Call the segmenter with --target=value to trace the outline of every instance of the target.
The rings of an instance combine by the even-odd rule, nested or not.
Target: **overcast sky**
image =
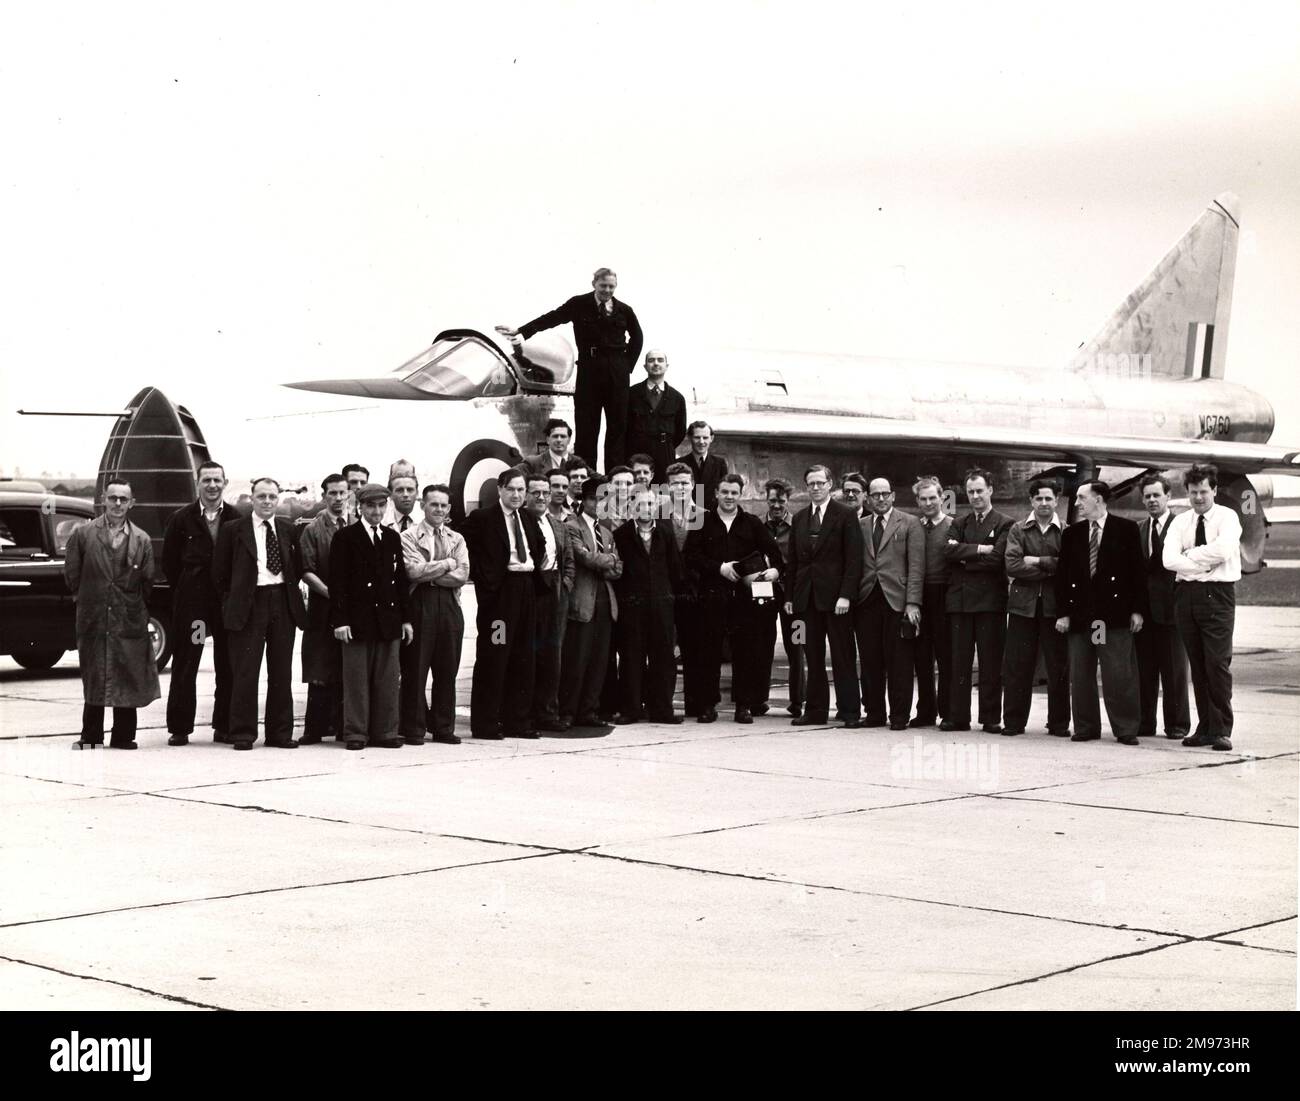
[[[0,292],[0,470],[94,473],[110,421],[16,418],[15,408],[119,409],[141,386],[153,383],[197,415],[216,455],[255,413],[302,407],[314,397],[274,386],[278,381],[387,371],[420,349],[440,327],[519,323],[587,287],[594,266],[612,265],[651,342],[668,348],[677,374],[703,367],[712,344],[1055,366],[1065,362],[1221,190],[1243,200],[1243,234],[1228,352],[1228,377],[1264,391],[1278,412],[1274,442],[1300,444],[1300,404],[1293,387],[1300,265],[1300,4],[1087,4],[1066,15],[1044,5],[923,5],[878,11],[853,2],[276,4],[151,5],[120,2],[9,5],[0,21]]]

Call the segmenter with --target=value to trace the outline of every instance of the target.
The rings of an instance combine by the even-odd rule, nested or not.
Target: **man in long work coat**
[[[120,479],[107,481],[104,491],[104,514],[74,530],[67,544],[64,571],[65,581],[76,602],[76,632],[84,701],[81,736],[73,748],[83,749],[103,745],[105,706],[114,708],[110,748],[135,750],[136,710],[161,697],[149,631],[147,599],[153,583],[154,563],[150,536],[126,518],[134,499],[130,484]]]

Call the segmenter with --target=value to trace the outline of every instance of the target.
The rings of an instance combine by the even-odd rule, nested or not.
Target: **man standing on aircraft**
[[[1061,551],[1062,526],[1056,513],[1057,499],[1055,483],[1039,478],[1028,486],[1032,513],[1025,521],[1012,524],[1008,531],[1005,560],[1006,573],[1011,579],[1008,601],[1008,622],[1002,674],[1004,689],[1004,735],[1024,734],[1030,713],[1034,677],[1040,651],[1043,657],[1048,683],[1047,733],[1064,738],[1069,735],[1070,709],[1067,644],[1064,636],[1056,631],[1057,605],[1054,579]]]
[[[1089,741],[1101,738],[1096,684],[1098,663],[1101,667],[1102,691],[1111,731],[1121,744],[1136,745],[1140,710],[1133,635],[1142,630],[1147,613],[1148,597],[1137,523],[1108,513],[1109,485],[1095,480],[1080,486],[1075,497],[1081,519],[1062,534],[1060,559],[1055,577],[1058,617],[1055,629],[1069,635],[1069,674],[1074,730],[1071,741]]]
[[[579,294],[555,309],[515,329],[497,325],[496,331],[511,339],[527,339],[539,332],[567,323],[572,324],[577,351],[577,377],[575,395],[576,449],[579,454],[596,455],[602,409],[605,415],[604,467],[608,470],[623,460],[627,412],[628,378],[640,357],[643,341],[641,328],[632,307],[614,297],[618,277],[610,268],[600,267],[592,276],[593,293]]]
[[[151,539],[144,530],[128,521],[127,514],[134,502],[132,486],[121,478],[109,478],[104,485],[104,514],[73,530],[65,549],[64,579],[76,605],[76,634],[84,703],[80,738],[73,748],[84,749],[103,745],[105,707],[114,709],[109,748],[136,750],[137,708],[147,706],[161,696],[148,625],[147,602],[155,574]]]
[[[863,574],[852,615],[861,673],[864,726],[879,727],[888,723],[891,730],[906,730],[911,714],[913,674],[913,641],[921,619],[925,565],[925,535],[918,520],[894,507],[895,496],[888,478],[878,477],[869,482],[870,517],[858,521],[863,533]]]
[[[1149,517],[1141,523],[1139,531],[1146,570],[1150,617],[1135,639],[1139,676],[1141,708],[1138,736],[1154,736],[1156,730],[1157,698],[1163,692],[1164,733],[1167,738],[1184,738],[1191,730],[1187,655],[1175,621],[1174,604],[1176,575],[1163,566],[1163,545],[1174,517],[1169,508],[1170,482],[1161,474],[1151,474],[1142,479],[1140,492]]]
[[[947,718],[951,692],[950,625],[946,609],[946,597],[950,574],[945,549],[952,518],[944,511],[944,490],[937,476],[929,475],[918,479],[911,488],[921,515],[921,524],[926,541],[925,559],[926,569],[920,627],[914,647],[914,661],[917,683],[917,713],[908,725],[915,728],[933,726],[937,721]],[[936,668],[938,681],[936,692]]]
[[[464,620],[460,602],[462,587],[469,578],[470,566],[465,539],[446,523],[450,514],[451,489],[443,483],[425,486],[422,497],[424,521],[401,536],[404,562],[411,587],[408,602],[414,635],[409,648],[417,652],[411,675],[402,678],[400,731],[405,744],[421,744],[427,731],[435,742],[458,745],[461,739],[455,734],[455,683],[462,652]],[[432,673],[431,702],[426,702],[425,684]]]
[[[619,611],[612,583],[621,577],[622,565],[615,547],[613,534],[603,519],[598,518],[597,506],[604,479],[594,474],[583,484],[581,509],[566,521],[566,534],[575,559],[575,576],[563,649],[560,700],[561,721],[576,727],[606,727],[599,721],[596,711],[602,690],[611,638],[611,626]]]
[[[347,483],[341,474],[330,474],[321,483],[324,507],[300,533],[298,549],[303,581],[307,586],[307,621],[303,631],[301,654],[303,680],[308,683],[308,696],[300,744],[318,744],[327,736],[343,739],[342,664],[341,644],[335,637],[330,617],[329,566],[330,549],[334,538],[347,524],[345,513],[348,495]]]
[[[171,516],[165,530],[161,564],[173,594],[172,636],[173,652],[167,706],[168,745],[186,745],[194,727],[196,707],[196,676],[207,637],[214,641],[215,693],[211,723],[217,743],[228,741],[231,674],[227,639],[220,620],[220,605],[212,582],[211,565],[219,527],[238,518],[236,509],[222,500],[226,484],[225,471],[219,463],[203,462],[198,469],[199,498],[195,503],[184,506]]]
[[[775,585],[775,600],[758,608],[762,664],[760,668],[760,683],[763,701],[762,710],[756,710],[755,714],[766,714],[770,689],[778,616],[789,669],[787,713],[796,718],[801,715],[806,671],[803,645],[793,641],[793,618],[785,609],[788,590],[788,574],[783,571],[783,578]],[[783,479],[770,479],[764,486],[768,508],[764,523],[777,545],[788,568],[792,526],[786,504],[793,491],[792,485]]]
[[[471,696],[471,731],[473,738],[499,740],[505,737],[539,737],[529,722],[534,690],[534,653],[538,574],[545,547],[537,519],[525,510],[526,476],[516,468],[507,468],[498,477],[498,503],[471,511],[464,526],[477,605],[477,639]]]
[[[291,548],[292,526],[275,515],[281,492],[278,482],[268,477],[255,478],[250,487],[254,512],[220,528],[213,563],[214,584],[222,600],[222,617],[229,639],[232,673],[230,742],[235,750],[250,750],[257,737],[257,691],[264,649],[268,673],[264,720],[265,745],[280,748],[297,748],[298,742],[293,739],[292,658],[296,629],[306,625],[306,612],[299,585],[299,577]]]
[[[786,611],[793,617],[796,632],[802,630],[808,667],[805,713],[791,722],[796,726],[826,725],[829,715],[829,689],[826,670],[826,644],[829,637],[838,716],[848,728],[861,727],[860,702],[850,608],[859,591],[862,567],[862,534],[852,510],[830,499],[832,474],[825,465],[810,466],[804,476],[811,504],[796,515],[792,523]]]
[[[717,510],[706,513],[698,530],[691,532],[686,541],[685,556],[698,579],[700,598],[700,712],[697,722],[715,722],[720,695],[720,671],[724,637],[730,642],[732,661],[732,693],[735,703],[735,722],[743,724],[753,723],[753,710],[765,707],[761,674],[760,630],[751,585],[756,581],[777,582],[784,564],[773,536],[758,518],[739,507],[745,483],[741,474],[725,474],[719,483]]]
[[[680,459],[690,467],[697,487],[703,487],[703,507],[711,511],[716,507],[718,483],[728,471],[727,461],[721,456],[710,454],[713,433],[711,427],[704,420],[698,420],[687,426],[692,449]]]
[[[559,720],[558,701],[563,640],[567,623],[569,598],[574,582],[574,558],[561,522],[549,513],[550,482],[545,473],[529,473],[527,480],[526,508],[537,520],[543,543],[543,553],[539,562],[534,645],[534,689],[529,728],[562,733],[569,727]]]
[[[1230,669],[1235,618],[1235,582],[1241,578],[1241,523],[1233,509],[1215,502],[1218,469],[1210,464],[1192,467],[1183,477],[1193,509],[1176,517],[1166,532],[1162,553],[1165,567],[1175,572],[1175,619],[1190,662],[1192,685],[1199,717],[1195,732],[1183,739],[1182,745],[1211,747],[1216,750],[1230,750],[1234,718],[1231,704],[1232,682]]]
[[[986,733],[1001,733],[1001,672],[1006,626],[1006,600],[1007,586],[1004,570],[1005,549],[1011,520],[991,507],[993,486],[990,473],[977,467],[966,471],[965,489],[973,511],[950,526],[944,554],[952,572],[945,600],[951,627],[952,684],[948,718],[939,727],[944,731],[970,730],[971,693],[974,656],[978,650],[980,676],[979,689],[979,720]]]
[[[664,473],[674,461],[676,449],[686,438],[686,402],[684,396],[664,381],[669,359],[665,353],[657,348],[646,352],[645,365],[647,379],[630,387],[628,395],[628,426],[626,448],[629,454],[648,453],[658,477],[666,477]]]
[[[565,420],[553,418],[547,421],[544,430],[547,446],[542,452],[525,457],[524,466],[528,474],[544,474],[553,469],[563,469],[566,460],[570,457],[571,428]]]
[[[349,751],[370,747],[395,748],[404,745],[399,733],[399,648],[412,642],[413,630],[407,608],[408,585],[401,538],[381,522],[390,495],[385,486],[369,483],[356,494],[362,510],[361,521],[342,530],[331,543],[329,585],[333,633],[342,645],[344,736]]]

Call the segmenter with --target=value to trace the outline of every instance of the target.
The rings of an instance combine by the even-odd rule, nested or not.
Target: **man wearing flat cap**
[[[382,523],[390,491],[383,485],[369,482],[356,492],[361,520],[337,533],[330,547],[329,582],[331,620],[335,636],[342,645],[344,734],[347,750],[360,750],[367,747],[395,748],[404,745],[399,733],[399,646],[410,642],[414,633],[407,610],[408,583],[400,536]]]

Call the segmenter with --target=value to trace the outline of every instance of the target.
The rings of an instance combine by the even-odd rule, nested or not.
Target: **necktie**
[[[601,525],[597,524],[594,526],[597,548],[600,553],[605,553],[606,549],[604,539],[604,534]]]
[[[517,509],[512,514],[513,527],[515,542],[515,560],[520,563],[528,562],[528,557],[523,528]]]
[[[883,517],[877,516],[874,519],[872,537],[873,553],[878,552],[882,538],[884,523]]]
[[[1095,521],[1091,525],[1091,530],[1089,542],[1089,569],[1090,577],[1095,575],[1097,567],[1101,533],[1099,523]]]
[[[379,549],[381,545],[381,538],[379,526],[375,525],[373,526],[373,544],[376,549]]]
[[[1207,544],[1205,528],[1205,519],[1204,515],[1199,515],[1197,522],[1195,540],[1195,546],[1203,546]]]
[[[1163,571],[1162,554],[1162,538],[1158,529],[1157,521],[1153,519],[1151,523],[1151,545],[1149,559],[1149,572],[1154,574]]]
[[[267,571],[271,574],[276,575],[282,573],[282,564],[279,543],[272,522],[264,521],[266,533],[266,559]]]
[[[814,536],[819,535],[821,528],[820,506],[814,505],[810,525],[810,533]]]
[[[405,532],[412,521],[409,516],[402,516],[399,529],[401,532]]]
[[[652,409],[657,409],[661,395],[660,390],[656,387],[651,387],[649,391],[649,401]]]

